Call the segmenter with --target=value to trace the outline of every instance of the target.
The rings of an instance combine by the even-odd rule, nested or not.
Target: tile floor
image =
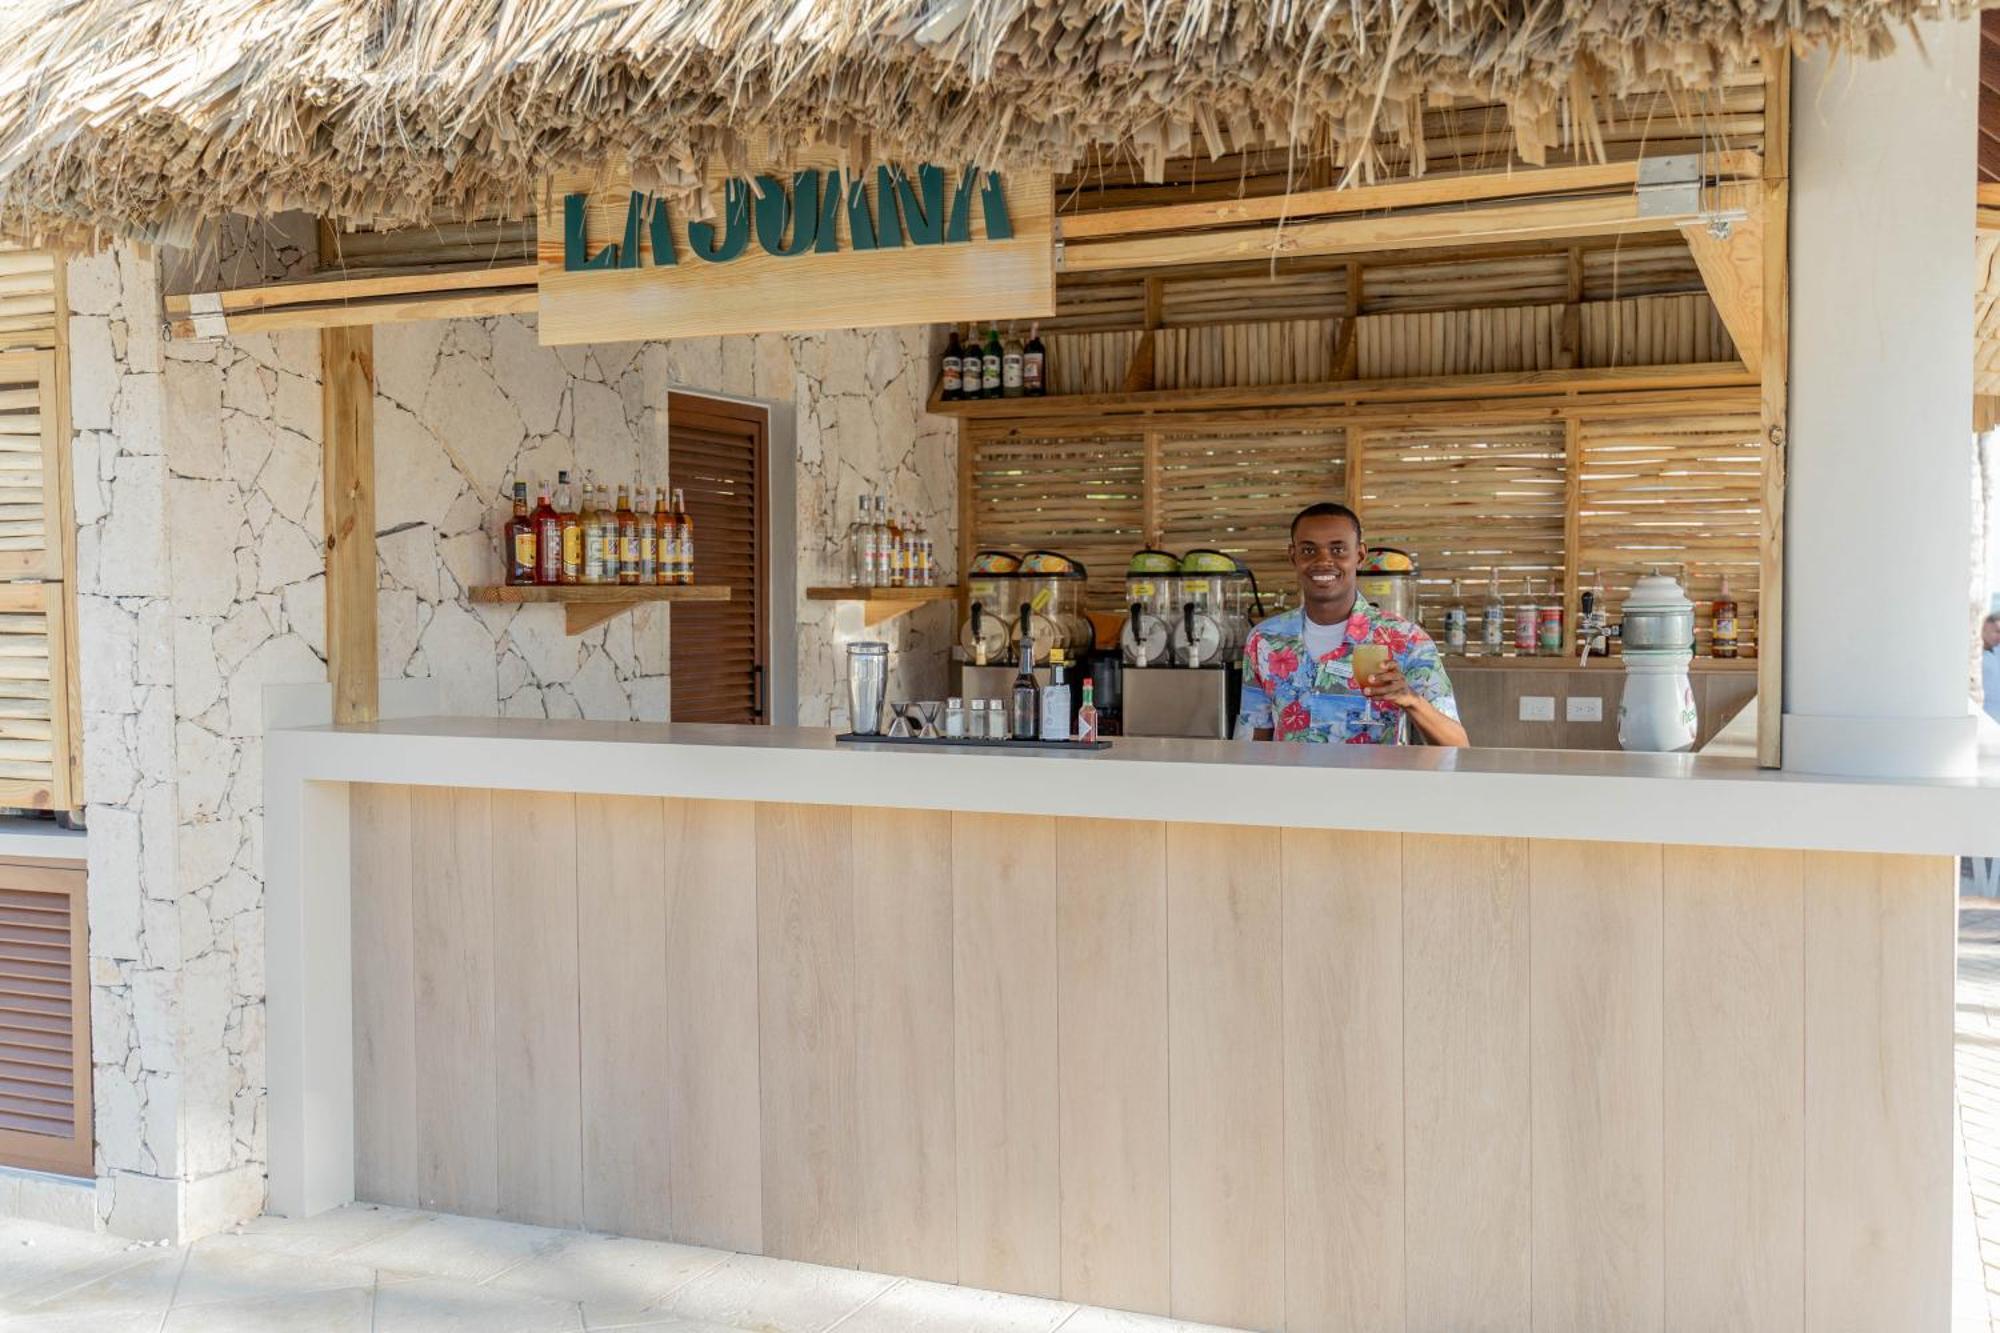
[[[921,1333],[1201,1333],[1207,1326],[712,1250],[356,1204],[306,1221],[260,1218],[240,1230],[179,1248],[149,1247],[37,1223],[0,1220],[0,1333],[425,1333],[551,1333],[622,1328],[669,1333]]]

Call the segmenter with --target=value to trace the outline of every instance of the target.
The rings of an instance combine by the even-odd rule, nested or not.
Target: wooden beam
[[[1230,226],[1254,222],[1292,222],[1315,217],[1627,188],[1636,186],[1639,162],[1631,161],[1459,174],[1438,174],[1374,185],[1305,190],[1291,194],[1069,214],[1057,219],[1057,237],[1064,241]],[[1755,152],[1727,151],[1710,156],[1711,172],[1724,178],[1750,178],[1760,174],[1761,161]]]
[[[326,269],[309,278],[208,293],[164,296],[165,311],[172,316],[190,315],[197,308],[229,313],[330,302],[352,303],[380,298],[515,287],[533,288],[537,280],[537,265],[524,265],[432,271],[401,270],[390,273],[328,277]]]
[[[375,383],[372,328],[330,328],[322,331],[323,493],[325,526],[327,662],[336,724],[371,722],[378,719],[377,576],[374,491],[373,408]]]
[[[1761,206],[1747,218],[1732,224],[1727,237],[1718,237],[1705,223],[1683,227],[1683,232],[1709,294],[1746,367],[1756,374],[1762,367],[1764,304],[1763,300],[1765,216],[1769,206],[1768,192]]]
[[[1785,543],[1784,538],[1788,443],[1789,337],[1788,211],[1789,185],[1785,174],[1789,158],[1790,58],[1782,51],[1768,55],[1765,119],[1767,138],[1765,196],[1761,213],[1763,228],[1761,300],[1764,313],[1760,331],[1761,415],[1763,430],[1763,514],[1757,645],[1758,760],[1761,767],[1778,768],[1782,759]]]
[[[1335,379],[1354,380],[1358,372],[1358,320],[1361,316],[1364,300],[1364,276],[1361,264],[1350,260],[1346,266],[1346,310],[1335,352]]]
[[[1561,368],[1572,369],[1581,365],[1583,354],[1581,326],[1581,312],[1584,293],[1584,265],[1580,247],[1572,246],[1568,250],[1566,271],[1566,300],[1562,316],[1561,349],[1558,361]]]
[[[1313,221],[1193,233],[1062,243],[1058,271],[1073,273],[1310,255],[1354,254],[1390,250],[1474,246],[1530,240],[1670,232],[1697,218],[1692,214],[1641,215],[1636,195],[1622,194],[1382,216]],[[1747,184],[1736,188],[1753,195],[1756,186]]]
[[[223,314],[228,335],[315,328],[365,327],[380,324],[535,313],[538,293],[531,287],[454,292],[250,310],[236,315]],[[196,316],[170,319],[168,328],[172,337],[184,339],[215,335],[213,331],[198,328]]]
[[[1350,425],[1345,431],[1345,490],[1344,503],[1366,522],[1363,506],[1366,443],[1368,432],[1357,426]]]
[[[1162,532],[1160,464],[1161,434],[1157,431],[1146,431],[1142,438],[1142,525],[1145,545],[1158,548],[1163,542]]]

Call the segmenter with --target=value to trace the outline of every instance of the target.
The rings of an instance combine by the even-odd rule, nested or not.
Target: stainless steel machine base
[[[1123,674],[1124,690],[1123,705],[1124,735],[1133,736],[1228,739],[1238,693],[1233,670],[1222,668],[1195,669],[1168,667],[1126,667]]]

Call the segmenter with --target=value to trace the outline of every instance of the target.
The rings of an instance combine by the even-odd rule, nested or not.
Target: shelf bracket
[[[633,610],[644,603],[635,600],[631,602],[572,602],[564,604],[566,635],[573,636],[581,634],[617,616]]]

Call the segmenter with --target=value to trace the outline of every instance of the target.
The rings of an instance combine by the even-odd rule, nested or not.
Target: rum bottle
[[[631,506],[629,488],[622,483],[618,488],[615,515],[617,538],[617,582],[622,585],[636,585],[639,581],[640,554],[637,517]]]
[[[673,490],[672,519],[675,528],[677,552],[674,582],[684,585],[694,584],[694,538],[692,520],[685,507],[684,495],[681,487]]]
[[[1011,325],[1002,349],[1002,396],[1011,398],[1024,396],[1023,348],[1020,340]]]
[[[892,512],[887,519],[889,559],[888,584],[892,587],[902,587],[907,585],[907,546],[905,529],[897,516]]]
[[[989,327],[986,341],[983,349],[981,395],[985,398],[999,398],[1002,393],[1002,365],[1004,353],[998,329],[997,325]]]
[[[608,537],[606,515],[599,507],[596,486],[586,479],[581,519],[584,547],[582,582],[587,585],[598,585],[615,581],[615,557],[608,548],[615,539],[615,527]]]
[[[558,475],[558,484],[554,502],[556,514],[556,532],[554,558],[557,584],[575,584],[580,576],[581,552],[581,532],[569,472],[563,469]]]
[[[635,525],[637,529],[639,554],[636,583],[651,584],[656,583],[656,573],[658,562],[658,548],[656,526],[652,515],[645,510],[645,490],[641,488],[635,496]]]
[[[889,586],[890,535],[886,517],[884,497],[876,495],[873,502],[874,514],[871,526],[872,538],[868,586],[881,587]]]
[[[559,583],[561,574],[560,519],[556,510],[551,503],[549,486],[544,481],[540,486],[536,508],[528,515],[534,531],[536,562],[533,582],[546,585]]]
[[[673,574],[675,529],[668,509],[667,492],[665,486],[655,490],[655,499],[651,522],[654,531],[655,559],[653,582],[659,586],[671,583]]]
[[[506,582],[512,586],[535,583],[537,569],[535,531],[527,503],[527,487],[524,481],[515,481],[512,490],[512,512],[504,527],[503,545],[506,555]]]
[[[872,552],[873,532],[868,495],[861,495],[858,500],[858,517],[847,529],[848,584],[854,587],[870,587],[873,582],[873,559]]]

